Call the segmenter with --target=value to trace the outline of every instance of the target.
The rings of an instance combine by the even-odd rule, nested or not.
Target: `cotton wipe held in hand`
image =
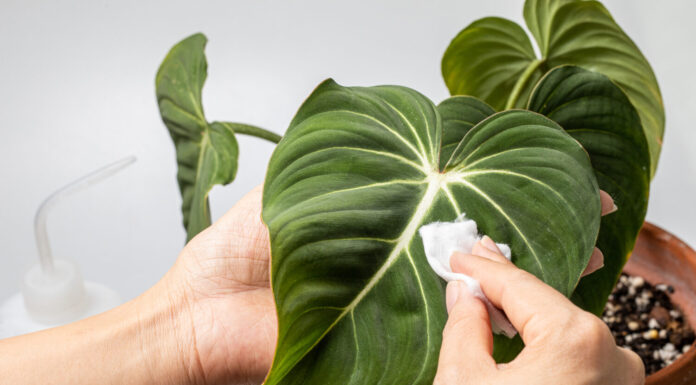
[[[423,243],[426,257],[431,267],[439,276],[447,281],[463,281],[475,296],[481,299],[487,307],[493,333],[503,334],[510,338],[514,337],[517,332],[504,313],[493,305],[484,294],[478,281],[467,275],[452,272],[450,265],[450,257],[454,252],[471,253],[474,246],[482,237],[478,232],[476,222],[466,218],[464,213],[453,222],[435,222],[422,226],[419,230]],[[509,261],[511,257],[511,252],[509,246],[505,244],[496,244]]]

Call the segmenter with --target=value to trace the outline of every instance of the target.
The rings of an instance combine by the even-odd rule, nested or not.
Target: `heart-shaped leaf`
[[[571,64],[602,73],[607,76],[622,88],[638,111],[649,147],[651,159],[651,176],[655,172],[661,148],[664,129],[664,109],[660,92],[655,76],[648,62],[634,43],[616,23],[603,5],[596,1],[574,0],[526,0],[524,10],[525,21],[537,42],[541,56],[537,57],[528,38],[521,27],[511,21],[499,18],[486,18],[473,22],[455,37],[445,53],[442,62],[442,70],[445,81],[451,93],[470,95],[480,98],[498,110],[526,106],[534,84],[550,69],[560,65]]]
[[[215,184],[227,184],[233,181],[237,170],[238,148],[232,124],[216,122],[208,123],[203,112],[201,93],[207,74],[207,66],[204,50],[207,40],[203,34],[195,34],[183,40],[172,48],[160,66],[156,78],[156,94],[161,116],[175,144],[178,167],[177,177],[182,197],[182,211],[188,240],[210,225],[211,221],[208,200],[208,194]]]
[[[393,86],[345,88],[330,80],[320,85],[302,106],[271,158],[264,188],[263,217],[270,230],[272,259],[271,278],[279,322],[279,335],[275,358],[265,384],[430,384],[433,379],[446,316],[443,281],[428,266],[417,230],[425,222],[454,220],[461,212],[478,222],[481,231],[511,246],[514,261],[568,296],[573,292],[595,244],[600,212],[598,189],[587,154],[580,145],[551,120],[530,111],[510,111],[496,114],[469,128],[446,162],[440,160],[443,131],[442,115],[455,116],[459,104],[463,116],[473,116],[471,98],[455,98],[442,104],[443,114],[427,99],[411,89]]]
[[[446,164],[449,160],[457,146],[472,127],[495,113],[495,111],[490,106],[476,98],[468,96],[456,96],[447,99],[437,106],[442,119],[443,128],[440,157],[440,169],[444,169]]]
[[[596,314],[600,314],[632,249],[646,214],[649,191],[649,173],[650,161],[647,143],[638,114],[624,93],[604,75],[571,66],[564,66],[553,70],[543,78],[531,96],[529,109],[543,114],[560,124],[569,134],[579,141],[588,152],[600,187],[612,196],[620,210],[603,218],[597,245],[604,253],[604,268],[582,279],[573,297],[576,303]]]

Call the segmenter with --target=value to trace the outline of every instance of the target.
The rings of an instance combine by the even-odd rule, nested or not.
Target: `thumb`
[[[481,383],[477,380],[490,377],[490,373],[495,370],[496,366],[492,356],[493,339],[487,310],[482,301],[474,297],[464,282],[455,281],[448,283],[446,294],[449,317],[443,332],[443,337],[438,366],[437,383]]]

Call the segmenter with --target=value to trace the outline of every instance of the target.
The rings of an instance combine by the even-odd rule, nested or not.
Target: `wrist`
[[[88,384],[178,384],[196,383],[196,369],[190,353],[195,346],[185,332],[187,323],[186,312],[180,312],[181,304],[177,295],[168,295],[159,284],[141,296],[107,312],[67,325],[0,341],[0,372],[3,383],[34,383],[51,384],[55,383]]]
[[[170,285],[165,278],[139,297],[132,301],[133,311],[137,318],[137,333],[135,339],[140,347],[139,353],[153,383],[162,384],[193,384],[198,383],[202,372],[197,354],[196,344],[187,297],[180,288]]]

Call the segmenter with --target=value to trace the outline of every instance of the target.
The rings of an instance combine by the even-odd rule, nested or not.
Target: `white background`
[[[130,299],[156,282],[170,267],[182,247],[185,234],[181,226],[174,149],[159,116],[154,94],[154,74],[170,46],[198,30],[208,35],[209,78],[202,97],[208,119],[248,122],[282,133],[304,98],[324,79],[331,76],[343,85],[399,84],[415,88],[438,102],[448,95],[440,74],[440,59],[451,38],[474,19],[493,14],[521,21],[522,0],[468,1],[406,1],[402,0],[304,1],[55,1],[0,0],[0,301],[18,289],[22,274],[37,257],[33,232],[33,217],[38,204],[52,191],[75,178],[102,165],[134,153],[139,161],[118,175],[59,204],[48,220],[54,254],[78,260],[87,279],[105,283]],[[662,88],[667,112],[667,132],[657,176],[653,182],[648,218],[695,245],[696,153],[691,149],[696,142],[696,90],[694,2],[686,0],[612,0],[605,3],[652,63]],[[234,185],[214,189],[211,196],[214,217],[218,217],[252,187],[262,182],[272,145],[259,139],[240,137],[240,170]]]

